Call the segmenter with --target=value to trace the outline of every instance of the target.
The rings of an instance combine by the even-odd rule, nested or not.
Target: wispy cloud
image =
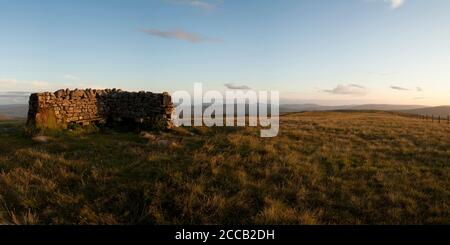
[[[80,78],[74,75],[72,75],[68,74],[64,76],[65,79],[72,80],[77,80]]]
[[[33,81],[22,80],[12,79],[0,79],[0,92],[12,94],[11,93],[21,94],[30,92],[7,92],[10,91],[28,91],[33,92],[54,91],[63,88],[72,88],[70,89],[79,88],[101,88],[101,87],[91,84],[80,83],[76,82],[60,83],[52,83],[45,81],[41,81],[37,80]]]
[[[415,100],[419,100],[428,99],[425,97],[415,97],[411,99]]]
[[[410,89],[398,86],[391,86],[390,88],[394,90],[405,91],[409,91]]]
[[[341,84],[337,85],[334,89],[326,90],[321,90],[324,92],[337,95],[364,95],[368,94],[369,90],[365,87],[361,85],[355,84],[348,84],[346,85]]]
[[[211,38],[195,33],[193,33],[182,30],[165,31],[157,29],[142,29],[142,33],[143,32],[149,35],[161,38],[169,39],[173,39],[190,42],[193,43],[210,42],[214,42],[221,41],[216,39]]]
[[[166,2],[169,2],[174,4],[178,4],[185,5],[189,6],[206,10],[211,10],[215,9],[220,2],[221,1],[215,0],[217,1],[211,0],[170,0],[166,0]]]
[[[28,95],[31,93],[27,91],[0,91],[0,94],[6,95],[21,96]]]
[[[418,87],[415,89],[419,92],[423,92],[424,91],[423,88],[419,87]]]
[[[249,86],[245,85],[235,85],[231,83],[228,83],[224,84],[227,89],[236,90],[247,90],[252,89]]]
[[[393,72],[368,72],[369,75],[384,76],[390,76],[394,74]]]

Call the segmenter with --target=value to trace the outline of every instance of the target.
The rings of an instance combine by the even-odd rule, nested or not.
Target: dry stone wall
[[[115,89],[95,90],[96,89],[76,90],[67,90],[59,90],[53,93],[49,92],[32,94],[29,101],[28,124],[40,128],[65,128],[71,124],[79,124],[86,125],[97,122],[104,123],[110,121],[126,123],[150,124],[157,123],[167,128],[172,127],[171,116],[174,109],[170,95],[166,93],[136,92],[127,92]]]

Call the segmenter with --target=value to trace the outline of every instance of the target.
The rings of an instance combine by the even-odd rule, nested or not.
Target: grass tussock
[[[0,223],[15,224],[450,224],[450,125],[426,122],[411,118],[382,113],[350,113],[326,112],[293,114],[281,117],[280,135],[275,138],[260,138],[258,128],[177,128],[170,132],[158,132],[158,138],[173,141],[174,145],[162,146],[141,138],[135,133],[120,133],[113,131],[66,132],[52,135],[54,139],[46,144],[35,143],[21,131],[19,123],[0,123]]]

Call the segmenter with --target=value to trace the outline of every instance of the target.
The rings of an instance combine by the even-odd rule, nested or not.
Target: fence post
[[[450,124],[450,116],[447,116],[447,124]]]
[[[431,121],[434,122],[434,115],[431,116]]]
[[[438,123],[442,122],[441,121],[441,116],[439,114],[438,119]]]

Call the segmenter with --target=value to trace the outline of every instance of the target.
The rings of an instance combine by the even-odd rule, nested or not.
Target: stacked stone
[[[44,125],[52,116],[58,125],[65,127],[71,123],[83,124],[84,125],[96,122],[110,120],[119,121],[128,121],[132,120],[139,123],[152,122],[156,119],[163,120],[167,128],[171,128],[171,116],[174,108],[169,93],[158,94],[149,92],[125,92],[120,90],[114,89],[97,90],[93,89],[79,90],[59,90],[54,93],[39,93],[30,95],[28,119],[29,124],[36,124]]]

